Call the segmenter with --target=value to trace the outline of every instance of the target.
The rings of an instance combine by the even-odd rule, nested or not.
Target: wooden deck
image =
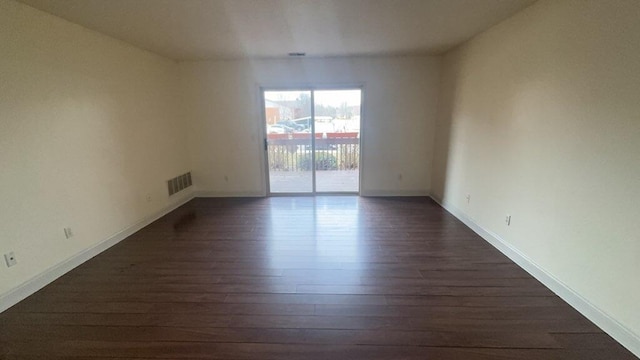
[[[357,193],[359,190],[359,170],[320,170],[316,171],[316,188],[317,192],[348,192]],[[269,173],[270,179],[270,188],[272,193],[303,193],[312,191],[312,175],[310,171],[272,171]]]
[[[335,360],[350,359],[483,360],[493,359],[622,360],[636,358],[512,262],[428,198],[280,197],[252,199],[196,199],[84,264],[0,315],[0,358],[5,359],[299,359]]]

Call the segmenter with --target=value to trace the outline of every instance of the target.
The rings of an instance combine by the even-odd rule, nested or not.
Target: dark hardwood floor
[[[0,356],[4,359],[140,359],[144,358],[229,359],[369,359],[536,359],[637,359],[603,332],[428,198],[281,197],[253,199],[196,199],[121,242],[0,315]]]

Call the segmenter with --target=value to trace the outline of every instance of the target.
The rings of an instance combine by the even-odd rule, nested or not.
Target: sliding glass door
[[[301,90],[267,90],[263,91],[264,107],[265,144],[268,178],[269,194],[359,193],[360,171],[360,127],[361,89],[322,90],[304,89]]]

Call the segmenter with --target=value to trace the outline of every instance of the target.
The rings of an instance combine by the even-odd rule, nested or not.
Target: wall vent
[[[188,187],[192,186],[192,182],[191,171],[186,173],[178,176],[167,181],[168,189],[169,196],[170,196]]]

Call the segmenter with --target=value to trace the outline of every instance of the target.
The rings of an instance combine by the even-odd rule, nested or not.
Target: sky
[[[327,105],[335,107],[339,107],[345,101],[349,106],[360,105],[361,99],[361,92],[360,88],[355,90],[315,90],[315,105]],[[301,93],[306,93],[310,95],[310,91],[265,91],[265,98],[272,101],[285,100],[294,100],[299,97]]]

